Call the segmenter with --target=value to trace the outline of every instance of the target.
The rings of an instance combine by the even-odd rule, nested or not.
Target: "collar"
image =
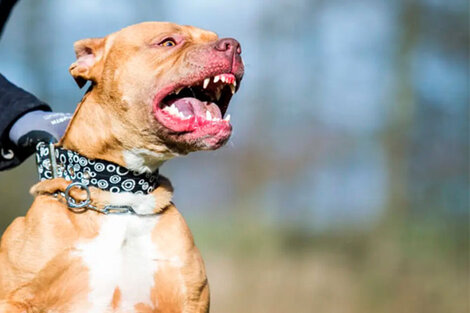
[[[76,152],[58,147],[51,143],[40,142],[36,147],[36,154],[37,168],[40,181],[57,178],[63,178],[72,182],[88,187],[92,186],[113,193],[128,192],[136,194],[146,194],[150,193],[158,187],[159,177],[158,170],[153,173],[139,173],[132,171],[108,161],[96,159],[92,160]]]

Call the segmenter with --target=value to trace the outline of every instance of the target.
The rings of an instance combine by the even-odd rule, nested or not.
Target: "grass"
[[[317,312],[334,313],[392,313],[403,312],[418,313],[469,312],[468,293],[469,270],[468,265],[468,230],[466,224],[450,229],[439,229],[432,223],[416,223],[408,222],[391,227],[381,226],[364,233],[349,231],[326,233],[313,235],[293,229],[281,229],[251,225],[247,223],[218,224],[211,228],[206,224],[192,225],[197,242],[205,259],[211,287],[212,301],[212,312],[237,313]]]

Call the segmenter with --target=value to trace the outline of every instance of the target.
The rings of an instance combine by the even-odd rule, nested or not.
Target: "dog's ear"
[[[80,40],[74,43],[74,47],[77,59],[75,62],[71,64],[69,71],[74,78],[79,87],[82,88],[86,83],[89,80],[95,83],[98,81],[101,71],[101,67],[104,50],[105,38],[92,38]]]

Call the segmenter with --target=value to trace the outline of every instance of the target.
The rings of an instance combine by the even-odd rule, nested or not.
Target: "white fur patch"
[[[158,153],[145,149],[133,149],[131,150],[123,151],[123,157],[126,164],[126,168],[135,171],[139,173],[143,173],[147,172],[152,173],[165,161],[177,156],[176,154],[166,153]]]
[[[158,268],[158,261],[164,259],[170,260],[175,266],[179,266],[179,258],[172,256],[163,256],[152,241],[151,234],[159,219],[159,214],[146,217],[141,217],[134,215],[108,215],[104,219],[100,229],[99,235],[90,241],[78,244],[74,254],[82,258],[89,270],[89,283],[91,290],[87,298],[93,307],[87,313],[99,313],[108,312],[116,286],[121,290],[121,305],[120,309],[124,312],[133,312],[136,303],[151,304],[151,290],[154,285],[154,275]],[[141,212],[151,212],[155,205],[155,198],[151,195],[135,195],[129,194],[114,194],[111,203],[124,205],[132,203],[135,210]]]

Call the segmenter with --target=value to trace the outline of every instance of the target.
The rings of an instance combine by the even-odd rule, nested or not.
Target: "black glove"
[[[32,111],[24,115],[15,122],[11,128],[9,133],[9,137],[12,142],[25,153],[30,153],[34,152],[37,143],[41,141],[50,142],[57,142],[62,137],[73,114],[67,113],[57,113],[41,111]]]

